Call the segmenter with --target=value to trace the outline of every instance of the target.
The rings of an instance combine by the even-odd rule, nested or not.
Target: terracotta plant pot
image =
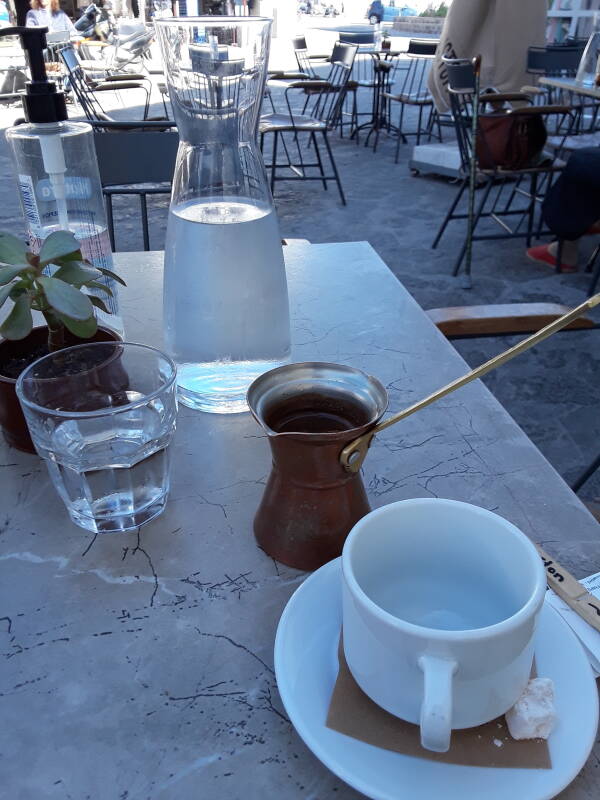
[[[391,48],[391,40],[389,39],[385,39],[382,41],[381,48],[383,50],[390,50]]]
[[[30,437],[27,425],[15,391],[16,379],[10,378],[1,374],[2,364],[10,358],[22,357],[35,350],[46,342],[48,334],[46,326],[41,326],[33,329],[31,333],[24,339],[15,341],[7,340],[0,340],[0,423],[4,437],[10,446],[23,451],[31,453],[36,452]],[[65,340],[67,347],[88,342],[102,342],[119,341],[120,337],[114,331],[100,327],[94,336],[89,339],[80,339],[65,331]]]

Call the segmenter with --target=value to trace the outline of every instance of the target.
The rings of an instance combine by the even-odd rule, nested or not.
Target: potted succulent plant
[[[390,35],[388,31],[384,29],[382,32],[382,37],[381,50],[391,50],[391,40]]]
[[[111,288],[97,281],[103,274],[125,285],[122,279],[110,270],[94,266],[83,258],[79,244],[71,232],[55,231],[46,238],[37,254],[29,251],[21,240],[9,233],[0,232],[0,308],[8,301],[12,302],[12,307],[0,326],[0,423],[8,443],[25,451],[35,452],[15,391],[16,380],[23,369],[43,355],[79,343],[82,339],[96,341],[112,341],[120,339],[115,332],[98,326],[94,308],[110,313],[103,300],[82,290],[87,287],[102,291],[108,296],[112,296]],[[32,311],[43,314],[46,326],[34,327]]]

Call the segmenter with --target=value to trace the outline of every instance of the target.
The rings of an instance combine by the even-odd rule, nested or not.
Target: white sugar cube
[[[556,716],[554,705],[554,688],[553,681],[548,678],[534,678],[529,681],[523,693],[515,705],[507,712],[505,716],[509,731],[512,737],[517,740],[539,738],[547,739],[554,727]]]

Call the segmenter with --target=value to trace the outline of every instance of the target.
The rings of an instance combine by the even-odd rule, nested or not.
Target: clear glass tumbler
[[[49,354],[30,365],[19,377],[16,388],[37,452],[45,460],[52,480],[74,524],[98,534],[130,530],[150,521],[163,511],[167,501],[170,468],[169,445],[175,432],[177,408],[176,391],[176,366],[169,357],[156,349],[140,344],[112,342],[82,344]]]

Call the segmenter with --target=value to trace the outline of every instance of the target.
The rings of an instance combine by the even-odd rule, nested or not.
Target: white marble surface
[[[359,798],[310,755],[285,716],[274,680],[272,648],[278,617],[303,575],[273,562],[253,542],[252,521],[270,465],[268,446],[249,414],[220,417],[180,409],[172,493],[166,513],[139,533],[93,538],[71,524],[38,459],[0,446],[0,637],[2,659],[0,678],[0,796],[12,800],[68,799],[77,800],[231,800]],[[474,502],[506,516],[580,577],[600,570],[600,527],[483,385],[477,382],[383,433],[365,461],[364,477],[373,506],[413,496],[442,496]],[[467,367],[367,243],[286,247],[293,321],[294,360],[326,360],[352,364],[379,377],[390,392],[390,410],[397,410],[463,372]],[[121,254],[116,263],[130,286],[121,293],[128,339],[160,345],[161,254]],[[573,785],[560,796],[567,800],[595,800],[600,794],[599,747]]]
[[[596,86],[586,86],[578,82],[573,78],[567,78],[543,76],[538,79],[539,85],[565,90],[581,96],[586,96],[595,99],[600,99],[600,88]]]

